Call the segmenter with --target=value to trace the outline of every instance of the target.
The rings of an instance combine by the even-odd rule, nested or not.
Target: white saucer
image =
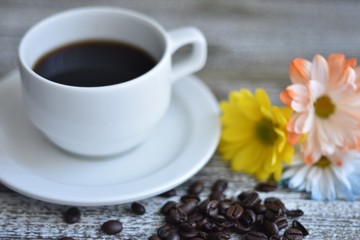
[[[135,201],[157,195],[177,186],[187,180],[199,171],[210,159],[217,146],[220,132],[220,125],[218,117],[218,104],[210,90],[196,77],[190,76],[177,82],[174,86],[172,103],[165,117],[148,140],[140,146],[128,153],[109,158],[95,159],[89,159],[71,155],[60,150],[46,140],[30,122],[25,114],[21,94],[21,84],[18,71],[13,71],[0,81],[0,180],[3,184],[20,193],[33,198],[49,202],[68,205],[93,206],[117,204]]]

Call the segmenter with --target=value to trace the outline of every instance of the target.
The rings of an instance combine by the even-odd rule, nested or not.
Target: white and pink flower
[[[311,164],[319,160],[324,155],[332,155],[339,149],[360,149],[360,94],[359,81],[356,73],[360,71],[356,66],[356,59],[351,59],[347,60],[343,54],[332,54],[326,59],[319,55],[315,55],[312,62],[299,58],[292,61],[290,65],[290,76],[292,84],[285,89],[280,95],[282,102],[293,109],[295,112],[288,123],[287,130],[291,133],[287,135],[289,143],[293,144],[297,143],[303,134],[307,134],[302,146],[305,163]],[[335,163],[341,164],[341,159]]]

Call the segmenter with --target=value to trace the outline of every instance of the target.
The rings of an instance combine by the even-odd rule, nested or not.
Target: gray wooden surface
[[[194,25],[201,29],[206,36],[209,46],[209,55],[207,65],[198,75],[213,91],[219,100],[226,98],[228,91],[244,87],[252,89],[260,86],[269,92],[274,103],[279,103],[278,95],[282,88],[289,83],[288,72],[289,61],[297,56],[310,59],[317,53],[325,55],[335,52],[341,52],[360,59],[360,0],[320,0],[316,1],[292,0],[168,0],[52,0],[0,0],[0,77],[17,67],[17,47],[21,37],[30,26],[45,17],[60,11],[75,7],[91,5],[105,5],[130,8],[151,16],[164,25],[167,30],[185,25]],[[82,220],[78,223],[70,225],[63,222],[62,213],[68,206],[57,205],[34,200],[14,192],[0,185],[0,239],[56,239],[61,236],[71,236],[77,239],[147,239],[161,224],[163,219],[158,210],[167,199],[155,197],[141,201],[147,208],[147,213],[139,218],[130,212],[130,204],[100,207],[82,207]],[[341,201],[329,202],[318,202],[309,200],[307,194],[291,192],[284,188],[261,196],[277,196],[283,198],[289,208],[302,208],[306,214],[300,220],[311,231],[307,239],[360,239],[360,201],[350,202]],[[231,172],[220,158],[215,155],[203,170],[187,182],[176,188],[179,195],[185,193],[188,184],[196,180],[205,180],[207,189],[201,196],[206,197],[213,182],[218,178],[225,178],[231,183],[226,193],[229,197],[244,189],[252,189],[256,183],[252,178],[243,174]],[[112,218],[118,218],[124,223],[124,229],[121,234],[114,236],[106,236],[100,230],[101,223]]]

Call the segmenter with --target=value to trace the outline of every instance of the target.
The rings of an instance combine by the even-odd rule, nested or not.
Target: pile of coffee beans
[[[201,201],[199,194],[204,190],[204,183],[201,181],[197,181],[190,185],[188,189],[187,194],[181,197],[179,202],[171,201],[167,201],[162,207],[160,211],[165,217],[165,224],[158,228],[156,234],[148,238],[150,240],[179,240],[183,239],[198,240],[223,240],[230,239],[230,233],[242,235],[249,240],[281,239],[288,240],[296,240],[301,239],[309,234],[305,227],[299,221],[294,220],[289,224],[290,219],[301,217],[303,213],[300,209],[292,210],[287,209],[285,205],[279,198],[273,197],[266,198],[262,201],[257,191],[245,191],[240,193],[236,199],[227,199],[224,193],[228,184],[226,180],[221,179],[216,181],[212,187],[211,193],[207,199]]]
[[[303,211],[299,209],[291,210],[287,209],[285,205],[279,198],[273,197],[268,197],[262,200],[257,191],[246,191],[242,192],[234,199],[230,199],[226,197],[224,192],[228,186],[228,181],[220,179],[213,184],[209,196],[205,199],[201,200],[200,195],[204,189],[204,182],[200,181],[193,182],[189,187],[186,194],[180,197],[180,201],[168,201],[161,207],[160,212],[164,216],[165,224],[158,228],[156,234],[147,239],[152,240],[225,240],[230,239],[230,234],[243,236],[248,240],[298,240],[302,239],[309,234],[308,230],[296,219],[303,215]],[[114,235],[123,231],[123,224],[118,220],[108,220],[101,225],[102,232],[109,235]],[[72,224],[80,221],[81,215],[80,209],[76,207],[70,207],[64,214],[64,221],[69,224]],[[258,184],[255,188],[258,191],[266,192],[273,191],[277,186],[272,182]],[[134,201],[131,205],[131,211],[137,215],[142,215],[146,213],[146,208],[141,204]],[[163,197],[169,198],[177,195],[176,190],[173,189],[161,195]],[[73,237],[62,237],[61,240],[73,240]]]

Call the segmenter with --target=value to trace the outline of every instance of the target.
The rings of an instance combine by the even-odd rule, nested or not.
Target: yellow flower
[[[294,150],[292,145],[287,142],[286,137],[286,126],[292,114],[292,110],[287,107],[280,107],[272,106],[269,98],[266,92],[262,89],[256,89],[255,96],[248,89],[242,89],[238,92],[234,91],[229,93],[229,100],[221,102],[220,105],[222,112],[221,120],[222,124],[222,133],[218,150],[221,154],[223,159],[230,161],[231,168],[236,171],[243,171],[250,174],[254,174],[259,181],[264,181],[272,177],[277,181],[281,178],[283,162],[287,164],[291,163]]]

